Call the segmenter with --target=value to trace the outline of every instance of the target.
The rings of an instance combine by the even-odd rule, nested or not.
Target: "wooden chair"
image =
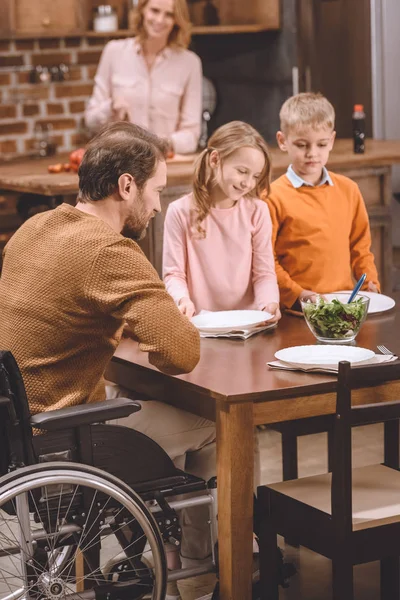
[[[282,469],[283,481],[298,479],[298,437],[326,432],[327,434],[327,446],[328,472],[332,472],[333,436],[333,431],[334,415],[320,416],[300,419],[268,425],[267,427],[281,434],[282,462]],[[389,465],[392,456],[396,454],[400,436],[399,424],[392,421],[384,423],[384,463]]]
[[[276,555],[277,535],[295,538],[300,544],[332,560],[332,576],[333,600],[353,600],[353,565],[380,560],[381,564],[381,600],[400,600],[400,577],[399,566],[400,544],[400,483],[398,429],[398,420],[400,416],[400,400],[351,407],[352,390],[363,389],[363,396],[373,398],[373,388],[384,383],[400,380],[400,362],[352,369],[349,363],[342,362],[339,366],[336,412],[334,416],[332,458],[332,473],[258,487],[258,506],[260,521],[259,541],[260,553],[261,598],[267,600],[278,600],[278,585]],[[387,422],[386,432],[393,431],[391,451],[386,457],[390,464],[370,466],[352,469],[351,458],[351,426],[381,422]],[[390,388],[398,390],[397,386],[393,384],[380,390],[387,400],[393,394]],[[393,439],[397,440],[397,449],[394,453]]]
[[[290,421],[268,425],[272,430],[277,431],[281,434],[282,462],[282,467],[283,481],[298,479],[298,442],[297,438],[301,436],[327,432],[328,471],[332,471],[332,431],[333,419],[331,415],[320,416]]]

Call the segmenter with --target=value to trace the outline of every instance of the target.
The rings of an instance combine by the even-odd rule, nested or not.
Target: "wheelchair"
[[[161,600],[165,598],[167,581],[191,577],[216,570],[216,520],[217,510],[215,478],[208,483],[175,467],[168,455],[150,438],[132,429],[105,423],[111,420],[124,417],[140,409],[138,402],[124,398],[66,408],[31,416],[21,375],[12,353],[0,350],[0,600]],[[167,571],[165,543],[179,547],[181,536],[179,513],[182,509],[201,505],[208,507],[212,554],[208,563],[200,567]]]

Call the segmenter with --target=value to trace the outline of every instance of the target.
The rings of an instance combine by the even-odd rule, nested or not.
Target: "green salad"
[[[303,311],[310,325],[318,337],[333,339],[341,339],[354,336],[365,318],[367,306],[361,297],[349,304],[344,304],[336,299],[329,301],[319,297],[317,303],[307,302],[303,302]]]

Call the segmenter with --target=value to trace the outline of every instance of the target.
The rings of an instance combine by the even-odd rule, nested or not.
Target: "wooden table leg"
[[[225,405],[222,403],[217,406],[217,455],[219,558],[220,572],[220,600],[247,600],[251,598],[252,560],[253,518],[254,443],[253,407],[251,403]]]

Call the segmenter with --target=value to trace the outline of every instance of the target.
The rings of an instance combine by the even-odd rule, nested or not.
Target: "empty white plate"
[[[375,314],[387,311],[391,309],[395,306],[395,300],[388,296],[381,294],[373,292],[364,291],[360,291],[360,295],[366,296],[370,298],[370,301],[368,309],[368,314]],[[330,294],[324,294],[324,298],[325,297],[330,300],[336,297],[335,292]],[[336,292],[338,293],[349,294],[350,296],[351,292],[347,290],[345,291]]]
[[[191,322],[200,330],[206,332],[214,332],[216,333],[229,332],[233,330],[246,329],[260,325],[272,318],[271,314],[265,311],[249,310],[237,310],[235,311],[227,311],[205,312],[193,317]]]
[[[289,363],[296,366],[309,365],[326,365],[336,367],[340,361],[348,361],[353,364],[368,360],[374,357],[375,353],[371,350],[359,347],[340,345],[331,346],[327,345],[305,345],[286,348],[275,353],[275,357],[279,360]]]

